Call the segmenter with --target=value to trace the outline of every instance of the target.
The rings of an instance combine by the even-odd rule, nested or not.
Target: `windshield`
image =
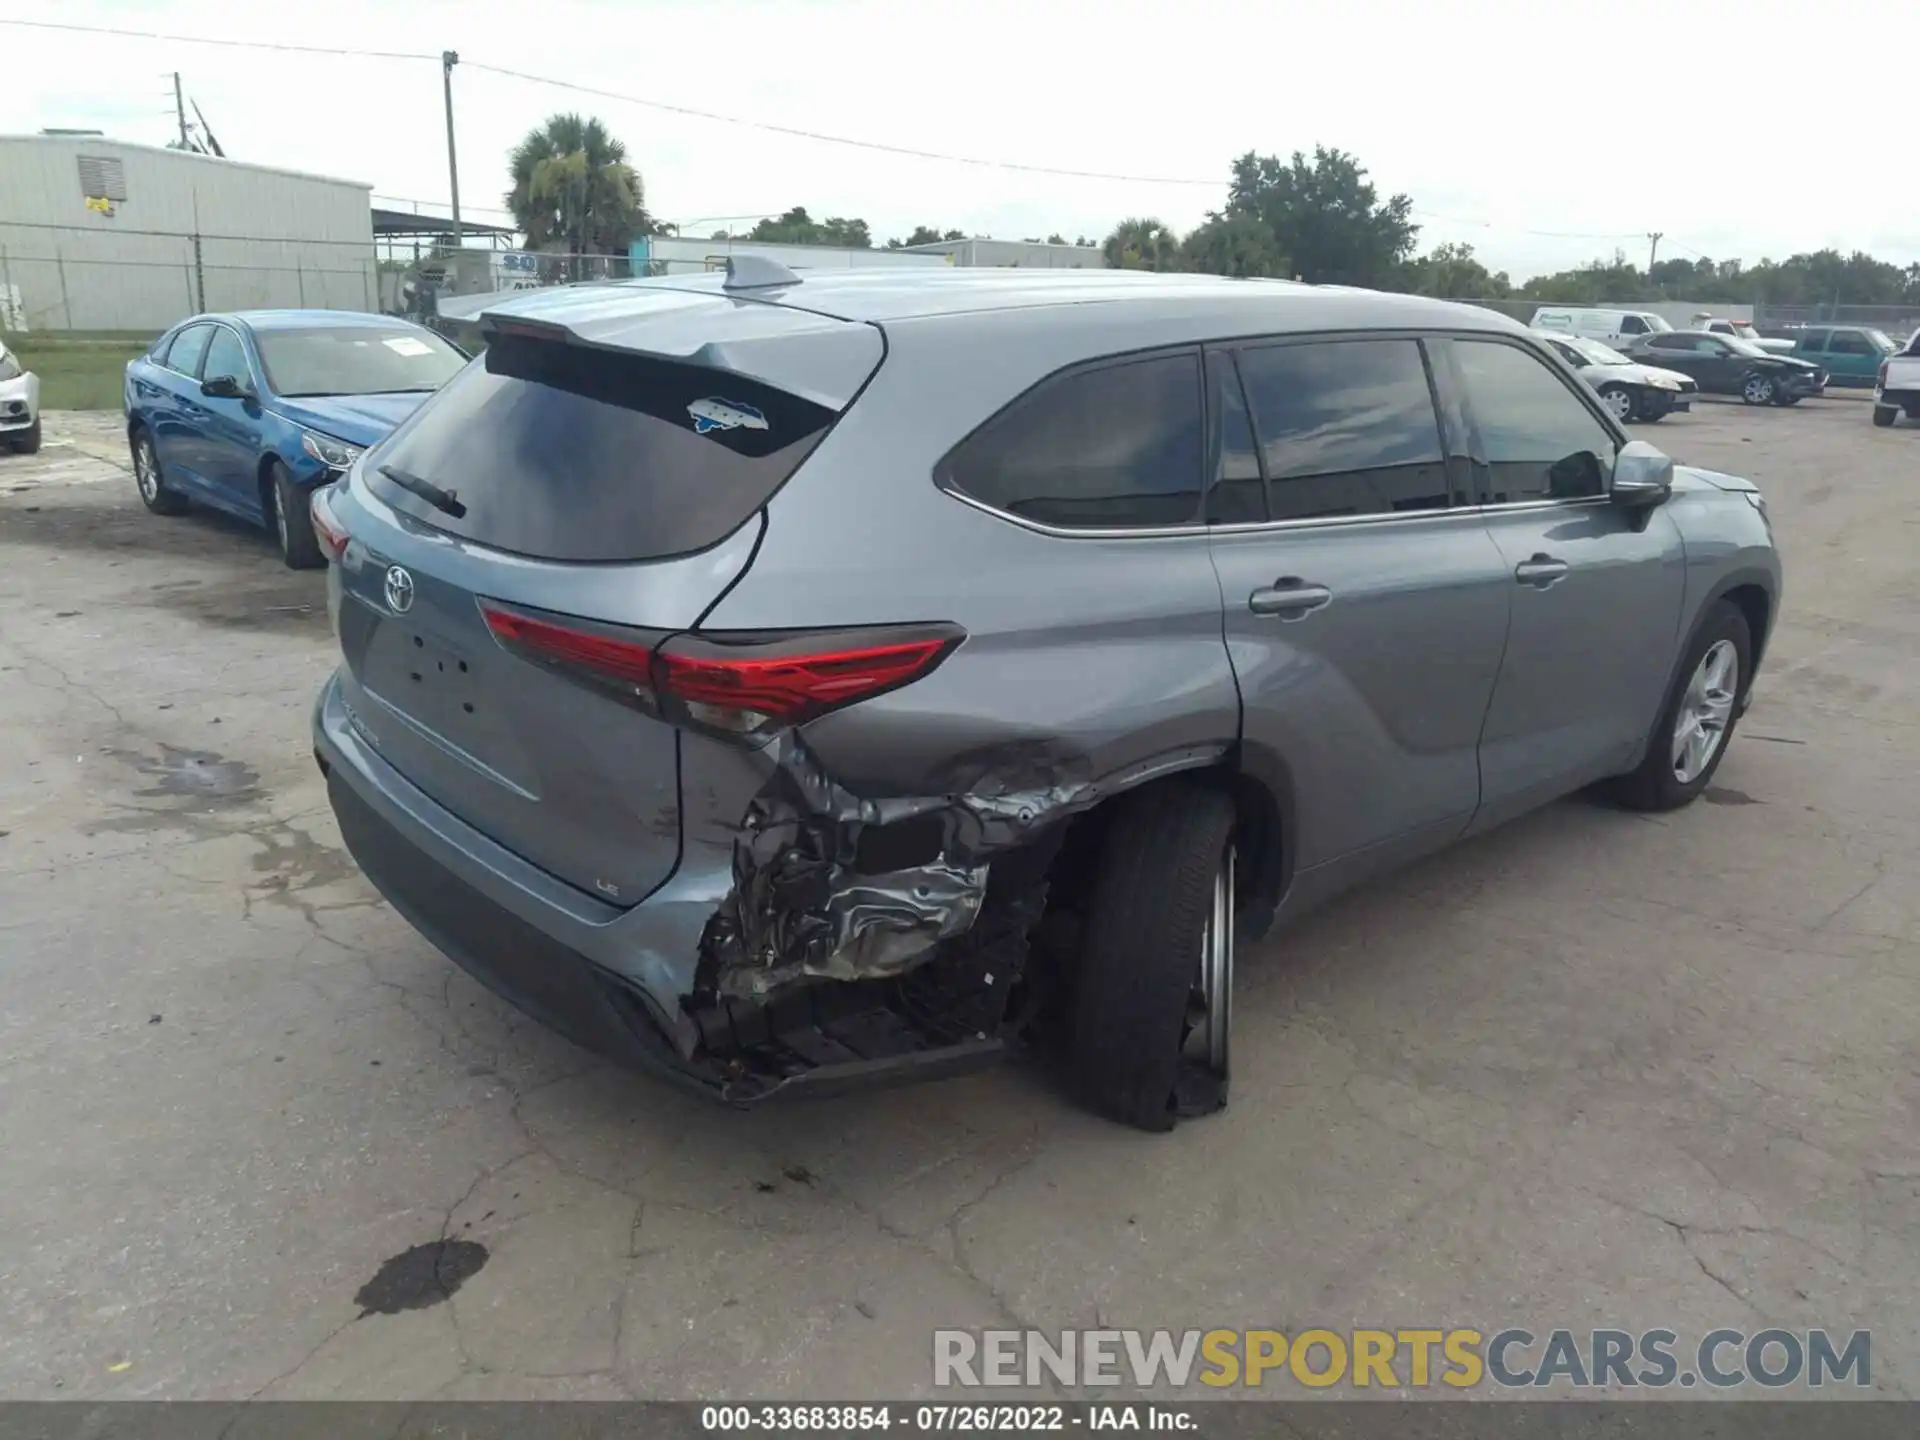
[[[1648,313],[1641,316],[1651,332],[1670,332],[1673,328],[1669,322],[1658,314]]]
[[[320,326],[310,330],[257,329],[255,337],[270,388],[282,397],[361,395],[384,393],[435,391],[467,362],[464,356],[436,334],[414,326]]]
[[[1601,342],[1583,337],[1567,337],[1566,342],[1578,350],[1590,363],[1608,365],[1629,364],[1634,363],[1626,356]]]
[[[1882,331],[1875,329],[1870,329],[1864,332],[1870,344],[1883,354],[1891,354],[1898,348],[1894,341]]]

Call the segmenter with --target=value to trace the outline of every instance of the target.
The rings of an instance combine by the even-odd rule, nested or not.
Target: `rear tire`
[[[40,450],[42,442],[42,422],[37,416],[28,428],[11,439],[12,448],[19,454],[34,454]]]
[[[1738,720],[1739,702],[1751,674],[1752,634],[1744,613],[1730,601],[1720,600],[1709,609],[1689,641],[1639,767],[1611,782],[1614,798],[1626,808],[1643,811],[1668,811],[1689,804],[1711,781],[1731,743]],[[1735,662],[1725,716],[1712,749],[1697,770],[1689,768],[1683,774],[1677,757],[1683,709],[1694,710],[1698,701],[1689,695],[1703,671],[1703,661],[1723,643],[1731,647]]]
[[[164,516],[179,516],[189,508],[186,498],[170,488],[160,465],[150,433],[143,427],[136,427],[130,435],[130,448],[137,490],[144,504],[151,512]]]
[[[1216,904],[1231,909],[1233,802],[1224,794],[1193,783],[1158,783],[1119,800],[1104,841],[1077,966],[1071,1012],[1071,1055],[1076,1087],[1091,1109],[1148,1132],[1169,1130],[1181,1116],[1216,1111],[1227,1103],[1225,1051],[1230,999],[1233,922],[1225,919],[1224,952],[1212,951],[1225,981],[1215,984],[1210,1007],[1202,994],[1208,942],[1223,928],[1213,921]],[[1217,1036],[1217,1047],[1197,1061],[1185,1053],[1195,1035],[1204,1040]]]
[[[1655,423],[1665,418],[1671,411],[1672,401],[1664,392],[1648,389],[1640,392],[1635,401],[1636,414],[1635,418],[1644,423]]]
[[[269,463],[266,499],[273,512],[274,530],[284,562],[290,569],[301,570],[324,568],[327,560],[313,528],[310,509],[311,496],[294,485],[290,474],[277,459]]]
[[[1873,408],[1872,417],[1873,426],[1883,428],[1893,427],[1900,413],[1896,407],[1876,404]]]

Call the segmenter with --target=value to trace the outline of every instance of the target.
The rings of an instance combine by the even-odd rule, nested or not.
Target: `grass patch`
[[[28,334],[5,337],[7,348],[16,355],[24,367],[37,373],[41,381],[41,408],[48,410],[119,410],[122,405],[125,365],[148,348],[152,338],[83,339],[42,337]]]

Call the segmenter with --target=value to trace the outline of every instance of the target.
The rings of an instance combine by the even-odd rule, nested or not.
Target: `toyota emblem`
[[[413,578],[406,569],[396,565],[388,568],[384,578],[385,598],[391,610],[398,615],[409,611],[414,601],[415,589]]]

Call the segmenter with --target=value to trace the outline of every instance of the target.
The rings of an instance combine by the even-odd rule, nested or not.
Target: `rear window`
[[[490,547],[535,558],[590,562],[658,559],[702,550],[725,538],[765,503],[811,452],[836,416],[828,408],[726,372],[514,334],[501,334],[396,434],[368,471],[368,482],[387,503],[439,529]],[[454,494],[466,513],[451,515],[379,475],[380,464],[412,474]]]
[[[255,329],[255,339],[270,388],[283,397],[433,392],[462,367],[466,358],[438,335],[417,327],[328,325],[307,329]]]

